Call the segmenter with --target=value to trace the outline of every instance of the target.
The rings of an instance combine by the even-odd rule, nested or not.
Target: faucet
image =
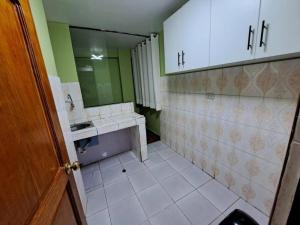
[[[74,103],[70,94],[67,95],[67,101],[66,99],[65,103],[69,103],[70,105],[70,111],[72,111],[75,107]]]

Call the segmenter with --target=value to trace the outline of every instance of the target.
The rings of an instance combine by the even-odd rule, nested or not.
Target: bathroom
[[[299,224],[299,217],[295,209],[300,200],[296,197],[299,191],[300,163],[300,130],[299,107],[300,85],[300,17],[297,9],[300,5],[299,1],[267,0],[246,0],[242,2],[234,0],[177,0],[149,1],[89,0],[85,1],[47,0],[25,0],[15,1],[5,0],[1,7],[11,10],[11,20],[21,21],[22,30],[7,19],[0,26],[5,35],[1,47],[3,56],[10,54],[13,60],[19,52],[28,51],[32,80],[19,81],[19,88],[11,88],[9,76],[2,80],[3,88],[9,89],[10,96],[27,96],[28,90],[38,90],[31,97],[37,115],[25,113],[30,100],[20,98],[20,103],[9,102],[11,97],[0,99],[0,109],[10,109],[2,113],[1,119],[6,130],[1,137],[4,149],[14,149],[15,156],[8,151],[2,153],[10,157],[8,161],[19,159],[19,149],[27,146],[23,153],[27,164],[16,166],[9,179],[4,178],[3,189],[5,205],[0,216],[0,224],[18,224],[72,224],[105,225],[271,225]],[[5,132],[14,131],[17,127],[5,120],[20,122],[20,137],[13,147],[5,140]],[[8,51],[8,41],[13,39],[12,32],[21,32],[26,48],[15,46],[15,53]],[[32,201],[29,197],[22,206],[20,202],[23,197],[16,194],[18,185],[24,187],[24,194],[39,193]],[[55,152],[43,153],[40,139],[47,136]],[[8,75],[22,71],[13,70],[8,60],[1,62],[3,74]],[[25,177],[33,177],[29,185],[19,179],[19,172],[28,167]],[[37,163],[43,154],[53,155],[48,164],[46,160]],[[19,203],[22,210],[15,217],[11,212]],[[40,132],[23,132],[37,128],[39,124],[46,124]],[[10,163],[4,163],[3,176],[6,169],[12,171]],[[22,118],[11,111],[25,112]],[[2,107],[1,102],[17,107]],[[16,189],[8,187],[17,180]],[[36,171],[41,170],[38,175],[31,175]],[[282,14],[281,21],[277,17],[278,13]],[[33,86],[27,90],[25,84]],[[19,59],[19,69],[23,65]]]

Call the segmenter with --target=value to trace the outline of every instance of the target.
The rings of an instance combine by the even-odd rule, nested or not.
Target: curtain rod
[[[75,29],[80,29],[87,30],[98,31],[111,33],[122,34],[128,35],[141,37],[145,38],[149,38],[151,36],[139,34],[133,33],[123,32],[111,30],[99,29],[95,28],[85,27],[70,25],[69,27]]]

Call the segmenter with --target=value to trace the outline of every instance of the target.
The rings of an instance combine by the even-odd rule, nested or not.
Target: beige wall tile
[[[268,215],[272,205],[288,142],[297,103],[297,97],[300,91],[298,87],[300,79],[300,59],[268,63],[264,63],[198,72],[161,78],[161,90],[163,98],[163,107],[161,115],[161,139],[174,150],[217,179],[246,200]],[[214,98],[208,98],[207,93],[215,94]]]

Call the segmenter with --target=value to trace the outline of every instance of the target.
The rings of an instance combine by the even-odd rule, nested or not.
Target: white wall
[[[55,76],[49,76],[50,86],[51,84],[52,93],[54,98],[55,104],[59,119],[65,142],[70,162],[73,162],[78,161],[76,151],[72,137],[69,121],[68,115],[66,110],[65,105],[64,97],[59,77]],[[84,212],[86,212],[86,208],[87,200],[86,196],[83,182],[80,170],[78,170],[73,172],[75,180],[80,197],[83,206]]]

